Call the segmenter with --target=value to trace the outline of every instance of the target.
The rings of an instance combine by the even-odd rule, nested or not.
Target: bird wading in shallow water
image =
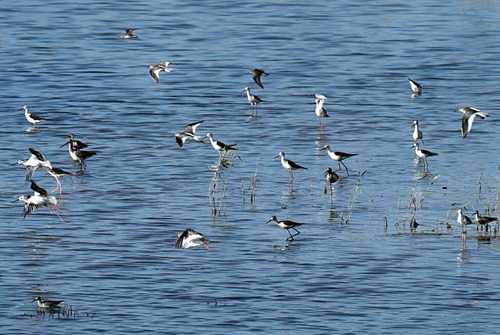
[[[285,240],[289,241],[293,241],[295,236],[299,235],[301,233],[295,228],[304,224],[300,223],[299,223],[289,220],[278,220],[277,216],[272,216],[270,220],[266,221],[268,222],[266,223],[275,222],[277,226],[288,231],[289,235],[289,237]],[[290,229],[294,230],[296,233],[292,235],[290,231]]]
[[[293,161],[289,160],[285,158],[285,153],[283,152],[278,152],[280,153],[276,156],[274,157],[276,158],[280,157],[281,163],[283,167],[289,171],[290,176],[291,180],[290,179],[290,184],[292,184],[294,179],[293,176],[292,170],[304,169],[308,169],[298,164]]]
[[[415,120],[413,123],[414,130],[412,134],[413,142],[415,143],[419,140],[421,140],[423,144],[423,134],[421,130],[419,129],[419,125],[418,120]]]
[[[32,113],[29,111],[29,107],[26,105],[23,106],[23,107],[26,120],[35,127],[37,124],[43,121],[47,120],[47,119],[36,114]]]
[[[338,162],[339,170],[341,170],[341,164],[343,165],[346,170],[347,175],[349,175],[349,171],[347,167],[343,161],[349,158],[357,155],[357,153],[349,153],[331,150],[330,145],[326,145],[319,151],[326,150],[330,158]]]
[[[330,167],[329,167],[327,171],[324,174],[325,177],[330,186],[330,193],[332,197],[333,195],[333,184],[337,182],[340,178],[338,174]],[[326,194],[326,190],[325,188],[325,192]]]
[[[423,149],[420,149],[418,142],[413,144],[412,148],[415,148],[415,152],[418,157],[424,159],[424,169],[427,170],[428,170],[428,164],[427,157],[435,156],[439,154]]]

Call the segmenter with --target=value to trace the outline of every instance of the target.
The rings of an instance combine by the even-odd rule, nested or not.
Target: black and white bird
[[[259,86],[262,88],[264,88],[261,79],[262,76],[266,76],[269,74],[264,71],[265,70],[255,68],[251,70],[250,69],[249,73],[252,74],[253,81]]]
[[[423,144],[423,133],[420,129],[418,120],[416,120],[413,122],[414,130],[412,135],[413,139],[414,144],[415,143],[419,140],[421,140]]]
[[[200,124],[204,122],[204,120],[200,121],[194,122],[189,124],[185,127],[184,131],[175,133],[175,137],[176,141],[180,148],[181,147],[182,147],[188,139],[201,143],[206,143],[203,141],[204,137],[195,135],[196,130]]]
[[[89,146],[81,141],[75,139],[76,136],[72,133],[70,133],[66,135],[69,139],[67,142],[60,146],[60,148],[71,142],[74,149],[76,150],[80,150],[88,147]]]
[[[124,39],[137,39],[138,37],[138,36],[134,34],[134,31],[138,29],[136,28],[127,28],[125,32],[119,36]]]
[[[428,167],[428,164],[427,157],[435,156],[439,154],[423,149],[420,149],[419,145],[418,143],[414,143],[412,147],[413,148],[414,147],[415,148],[415,152],[418,157],[424,159],[424,167],[427,171]]]
[[[474,214],[475,219],[477,224],[481,227],[485,226],[487,232],[489,229],[489,225],[491,222],[498,221],[498,218],[494,217],[482,216],[479,215],[479,211],[477,209]]]
[[[27,149],[30,151],[31,155],[28,159],[24,160],[20,160],[16,163],[26,167],[26,180],[31,180],[34,174],[35,170],[39,167],[48,168],[52,168],[50,161],[46,160],[43,154],[36,150],[31,147]]]
[[[343,161],[351,157],[358,155],[357,153],[349,153],[331,150],[330,146],[329,145],[325,145],[324,147],[320,149],[320,151],[325,150],[326,150],[330,158],[338,162],[339,170],[341,170],[341,164],[345,167],[347,175],[349,175],[349,171],[347,167]]]
[[[184,249],[197,246],[202,245],[208,250],[212,250],[208,244],[209,240],[207,237],[200,233],[188,228],[183,231],[178,237],[175,243],[175,248],[182,248]]]
[[[266,102],[259,97],[255,95],[251,94],[251,91],[249,87],[245,87],[243,91],[244,92],[246,92],[248,102],[250,103],[250,107],[256,109],[257,109],[257,105],[261,103],[262,102]]]
[[[275,222],[277,226],[288,231],[289,235],[289,237],[285,240],[289,241],[293,241],[295,236],[299,235],[301,233],[295,228],[304,224],[296,222],[289,220],[278,220],[277,216],[272,216],[270,220],[266,221],[268,222],[266,223]],[[290,231],[290,229],[294,230],[296,233],[292,235]]]
[[[82,170],[86,168],[86,165],[85,160],[97,154],[97,152],[95,151],[86,151],[77,149],[78,145],[75,142],[74,138],[70,137],[69,141],[64,144],[64,145],[68,144],[68,150],[69,154],[73,161],[80,163],[81,168]]]
[[[37,296],[31,301],[34,302],[36,301],[37,303],[38,308],[45,309],[53,309],[61,307],[57,305],[61,304],[64,300],[45,300],[40,297],[41,296]]]
[[[281,163],[283,167],[289,171],[290,177],[290,184],[292,184],[294,179],[292,171],[294,170],[303,169],[307,169],[307,168],[300,165],[291,160],[286,159],[285,157],[285,153],[283,152],[279,152],[279,154],[274,158],[280,157]]]
[[[463,138],[466,138],[469,133],[471,130],[474,119],[477,116],[481,118],[482,119],[487,118],[488,114],[484,112],[482,112],[478,109],[474,107],[462,107],[457,110],[457,111],[461,112],[464,114],[462,118],[462,125],[461,130]]]
[[[467,225],[471,225],[472,224],[472,220],[467,216],[464,214],[463,213],[462,208],[458,208],[457,211],[457,223],[461,225],[462,229],[462,233],[464,236],[467,232]]]
[[[422,86],[418,83],[410,78],[408,78],[409,84],[413,94],[416,95],[420,95],[422,92]]]
[[[159,84],[160,80],[160,72],[171,72],[175,71],[173,69],[169,67],[170,62],[166,61],[165,62],[157,64],[150,65],[149,68],[149,73],[153,81],[154,81]]]
[[[324,109],[324,104],[327,99],[327,97],[321,94],[316,93],[315,96],[315,115],[318,117],[319,121],[321,127],[322,125],[322,118],[325,117],[329,117],[329,116],[325,108]]]
[[[18,200],[24,202],[23,218],[30,214],[35,210],[43,206],[44,206],[52,210],[62,221],[61,217],[57,211],[56,207],[58,204],[56,197],[50,196],[48,192],[44,189],[40,187],[33,181],[31,181],[31,188],[34,192],[33,195],[24,195],[19,197]]]
[[[236,150],[238,149],[234,147],[238,144],[233,144],[227,145],[222,142],[218,141],[213,139],[213,137],[212,133],[208,132],[206,136],[208,137],[211,143],[212,147],[222,155],[223,152],[231,150]]]
[[[42,117],[41,116],[34,113],[32,113],[29,111],[29,107],[26,105],[23,106],[23,107],[26,120],[35,127],[37,124],[41,122],[46,120],[46,118]]]

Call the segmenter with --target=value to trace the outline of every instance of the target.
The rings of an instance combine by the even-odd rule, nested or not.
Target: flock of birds
[[[50,161],[46,160],[43,154],[32,148],[28,148],[31,156],[24,160],[20,160],[16,163],[22,165],[26,168],[26,180],[31,182],[31,188],[33,194],[20,196],[16,201],[22,201],[24,205],[24,217],[40,207],[47,207],[58,216],[61,221],[65,222],[58,209],[59,203],[58,199],[50,194],[58,191],[62,195],[62,186],[60,180],[65,176],[75,174],[53,166]],[[175,133],[175,139],[179,147],[183,146],[189,141],[204,143],[205,138],[209,139],[211,145],[219,154],[220,162],[225,152],[237,149],[235,144],[226,144],[215,139],[210,131],[204,137],[196,134],[197,129],[205,120],[189,123],[182,131]],[[330,187],[330,193],[333,197],[333,186],[340,178],[337,172],[341,171],[343,166],[348,176],[350,171],[344,161],[358,154],[332,150],[328,143],[321,150],[326,152],[330,158],[338,163],[338,170],[329,169],[323,173]],[[94,156],[98,152],[84,150],[88,145],[76,139],[74,134],[68,134],[68,141],[60,147],[68,145],[68,151],[71,158],[74,162],[79,164],[82,172],[86,169],[86,160]],[[207,250],[211,250],[208,237],[188,227],[179,235],[175,243],[175,248],[189,248],[197,246],[204,246]],[[422,148],[424,136],[417,119],[413,124],[413,146],[416,156],[424,161],[424,171],[428,171],[429,166],[427,158],[438,154]],[[461,131],[464,139],[470,134],[475,117],[486,118],[488,114],[474,107],[462,107],[457,110],[463,113]],[[56,188],[50,193],[35,183],[33,176],[37,168],[42,168],[56,180]],[[289,220],[279,220],[275,215],[266,223],[275,223],[278,227],[287,231],[289,235],[285,240],[292,241],[301,232],[296,228],[303,224]],[[320,130],[323,126],[323,118],[329,117],[325,105],[327,97],[317,92],[314,96],[315,107],[314,112],[319,121]],[[149,65],[149,74],[155,83],[160,83],[160,74],[174,72],[169,61]],[[290,185],[293,189],[293,171],[307,168],[291,160],[286,158],[285,152],[279,152],[276,158],[280,158],[282,166],[290,173]],[[258,115],[258,105],[266,101],[251,92],[251,88],[247,86],[242,92],[246,94],[253,116]],[[34,127],[46,120],[44,117],[31,113],[28,106],[23,106],[24,112],[27,121]],[[255,84],[262,89],[265,89],[261,78],[269,75],[264,70],[256,68],[249,71]],[[457,208],[457,221],[462,227],[462,236],[466,235],[466,226],[472,224],[472,220],[464,214],[462,208]],[[480,216],[476,209],[474,216],[478,227],[484,227],[488,231],[490,222],[499,221],[494,217]],[[39,308],[55,309],[63,301],[49,301],[37,296],[31,302],[37,302]],[[423,88],[417,81],[408,78],[409,85],[414,97],[421,95]],[[136,28],[129,28],[120,37],[124,39],[138,39],[134,32]]]

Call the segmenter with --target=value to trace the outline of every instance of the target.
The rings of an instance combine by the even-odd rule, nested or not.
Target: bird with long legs
[[[351,157],[358,155],[357,153],[349,153],[331,150],[330,146],[329,145],[325,145],[324,147],[319,150],[321,151],[326,150],[330,158],[338,162],[339,170],[341,170],[341,164],[343,165],[346,170],[347,175],[349,175],[349,171],[347,167],[343,161]]]
[[[60,180],[61,179],[65,176],[70,175],[75,175],[72,173],[64,170],[60,168],[54,167],[48,168],[47,166],[46,170],[56,181],[56,188],[50,192],[52,193],[58,190],[60,195],[62,194],[62,186]]]
[[[329,117],[329,116],[325,108],[324,109],[324,104],[327,98],[327,97],[321,94],[316,93],[315,96],[315,114],[318,118],[319,120],[320,128],[322,128],[323,127],[322,120],[323,117]]]
[[[278,220],[277,216],[272,216],[270,220],[266,221],[268,222],[266,223],[275,222],[277,226],[283,229],[286,229],[289,234],[289,237],[285,240],[289,241],[293,241],[295,236],[299,235],[300,231],[295,228],[304,224],[296,222],[289,220]],[[293,234],[290,231],[291,228],[293,230],[297,233]]]
[[[304,169],[308,169],[292,161],[285,158],[285,153],[283,152],[279,152],[279,154],[274,158],[276,158],[280,157],[281,163],[283,167],[289,171],[290,177],[290,185],[292,185],[294,179],[292,171],[295,170]]]
[[[421,140],[423,144],[424,143],[423,138],[423,133],[420,129],[418,120],[415,120],[413,123],[414,130],[412,134],[413,142],[415,143],[419,140]]]
[[[68,145],[68,150],[69,154],[73,161],[78,162],[80,165],[81,170],[85,170],[86,169],[86,165],[85,160],[97,154],[97,152],[95,151],[90,151],[78,150],[75,145],[74,141],[75,140],[70,138],[70,140],[63,145],[69,144]]]
[[[24,160],[18,160],[17,164],[25,166],[26,170],[26,179],[27,181],[31,180],[34,174],[35,170],[39,167],[48,168],[52,168],[50,161],[46,160],[43,154],[36,150],[31,147],[27,149],[30,151],[31,155],[28,159]]]
[[[37,114],[33,113],[32,114],[29,110],[29,106],[25,105],[23,107],[26,120],[35,127],[36,127],[37,124],[42,122],[43,121],[47,120],[47,119]]]
[[[461,226],[462,232],[462,238],[465,239],[467,234],[467,226],[472,224],[472,220],[467,216],[464,214],[462,208],[458,208],[457,211],[457,223]]]
[[[478,227],[481,227],[481,231],[483,226],[485,227],[485,231],[488,232],[489,230],[489,225],[491,222],[498,221],[498,218],[495,217],[483,216],[480,215],[478,210],[476,210],[474,214],[475,219],[477,224],[478,224]]]
[[[413,148],[415,148],[415,152],[418,158],[423,158],[424,162],[424,167],[425,171],[428,171],[428,164],[427,157],[430,157],[438,155],[437,153],[432,152],[428,150],[422,149],[420,148],[418,143],[414,143],[412,147]]]
[[[261,102],[265,102],[265,101],[256,95],[254,95],[251,93],[251,89],[249,87],[245,87],[243,91],[244,92],[246,92],[248,103],[249,101],[250,107],[255,114],[259,113],[258,112],[258,107],[257,107]]]
[[[43,206],[48,208],[57,215],[60,220],[64,223],[67,223],[62,217],[57,208],[58,202],[55,196],[50,196],[48,192],[44,189],[40,187],[32,180],[31,183],[31,188],[34,192],[33,195],[24,195],[19,197],[18,201],[24,201],[23,219],[29,214],[30,214],[35,210]]]
[[[327,171],[324,174],[324,175],[326,179],[329,184],[330,188],[330,193],[332,201],[333,199],[333,184],[337,182],[340,178],[338,174],[330,166]],[[325,188],[325,192],[326,194],[326,190]]]

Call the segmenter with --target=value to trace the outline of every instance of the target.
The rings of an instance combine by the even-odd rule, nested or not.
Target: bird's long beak
[[[266,224],[267,224],[273,221],[272,219],[271,219],[267,221]]]
[[[319,150],[321,151],[326,150],[326,148],[324,147]]]
[[[35,297],[31,302],[33,302],[37,300]]]
[[[67,142],[60,146],[61,149],[63,147],[69,143],[71,142],[69,141],[67,141]]]
[[[278,155],[277,155],[273,158],[278,158],[280,156]]]

